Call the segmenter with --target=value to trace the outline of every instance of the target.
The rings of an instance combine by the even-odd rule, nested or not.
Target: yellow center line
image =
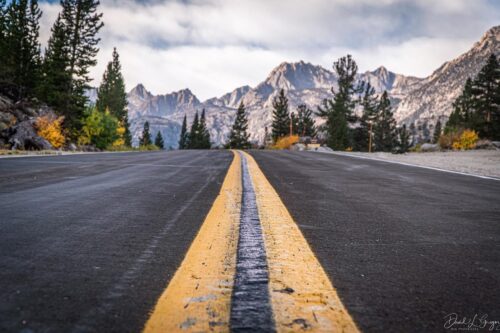
[[[351,317],[343,305],[327,275],[282,201],[253,158],[249,154],[244,153],[247,159],[248,166],[253,182],[266,249],[270,281],[269,286],[276,328],[278,332],[355,332],[359,331]]]
[[[158,301],[144,328],[144,332],[230,332],[231,296],[235,277],[242,194],[242,172],[240,155],[234,152],[234,157],[219,194],[179,268]],[[255,161],[249,154],[244,153],[255,192],[266,252],[269,275],[269,289],[273,315],[277,332],[358,332],[356,325],[342,303],[327,275],[280,198]]]
[[[239,227],[242,190],[241,173],[241,161],[239,156],[236,152],[224,181],[220,192],[179,268],[158,301],[151,315],[144,328],[144,332],[158,332],[167,333],[180,331],[185,332],[229,332],[230,303],[236,263],[236,255]]]

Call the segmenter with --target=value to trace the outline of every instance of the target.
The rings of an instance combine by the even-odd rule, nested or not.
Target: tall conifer
[[[374,141],[375,147],[377,151],[381,151],[390,152],[393,148],[395,143],[396,137],[396,122],[393,116],[392,108],[391,103],[388,97],[387,91],[384,91],[379,101],[377,108],[377,117],[374,128]]]
[[[155,141],[154,143],[158,148],[163,149],[164,149],[164,141],[162,135],[160,131],[158,131],[156,137],[155,136]]]
[[[338,77],[338,88],[336,92],[332,87],[333,99],[324,100],[323,105],[319,107],[317,114],[326,120],[324,128],[325,128],[328,136],[327,143],[332,149],[343,150],[352,145],[352,136],[349,124],[353,124],[357,121],[354,114],[355,102],[353,98],[355,94],[360,93],[360,89],[356,84],[357,74],[358,68],[356,63],[349,54],[334,63],[334,69]]]
[[[189,134],[187,131],[187,118],[185,114],[184,116],[183,122],[182,124],[180,136],[179,141],[179,149],[186,149],[188,148]]]
[[[272,133],[273,141],[276,142],[280,138],[289,135],[290,131],[290,116],[288,108],[288,100],[285,94],[284,89],[281,89],[278,96],[273,100],[273,112]]]
[[[228,147],[232,149],[246,149],[250,148],[249,135],[247,132],[248,126],[248,122],[243,102],[241,102],[238,108],[235,120],[232,129],[230,133]]]

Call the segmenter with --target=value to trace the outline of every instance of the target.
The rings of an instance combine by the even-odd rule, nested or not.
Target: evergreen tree
[[[422,133],[424,142],[428,143],[429,142],[431,141],[431,136],[429,126],[427,121],[425,121],[422,126]]]
[[[0,89],[9,91],[11,96],[17,99],[25,97],[34,94],[36,86],[39,83],[41,62],[40,45],[38,41],[39,33],[39,20],[42,14],[41,10],[39,9],[37,0],[16,0],[11,2],[7,7],[4,1],[0,5],[2,8],[0,13],[2,16],[0,23],[3,26],[0,35],[0,55],[2,56],[0,64]]]
[[[128,112],[127,112],[121,124],[124,127],[125,131],[123,135],[124,142],[125,146],[130,147],[132,146],[132,136],[130,131],[130,127],[128,117]]]
[[[147,146],[152,144],[152,140],[150,132],[150,126],[148,121],[146,121],[143,126],[143,131],[141,136],[139,139],[139,145],[142,146]]]
[[[108,64],[102,79],[101,84],[98,90],[98,97],[96,103],[96,107],[101,111],[109,108],[111,114],[123,122],[127,113],[127,95],[124,80],[121,71],[121,67],[118,51],[114,47],[112,59]]]
[[[126,145],[130,145],[131,137],[129,129],[127,105],[128,105],[124,80],[121,71],[121,66],[116,48],[113,49],[112,61],[109,62],[106,69],[98,91],[98,97],[96,103],[96,107],[101,111],[109,109],[111,114],[118,119],[123,125],[126,131],[124,135],[125,143]]]
[[[440,120],[438,119],[435,126],[433,136],[433,143],[438,143],[440,137],[442,132],[442,125]]]
[[[206,126],[206,122],[205,109],[203,109],[202,112],[200,120],[199,129],[199,144],[198,148],[201,149],[209,149],[211,148],[210,135],[208,130]]]
[[[474,97],[474,104],[478,119],[477,128],[481,137],[495,140],[500,139],[500,66],[498,60],[494,54],[491,54],[485,65],[480,71],[472,84],[472,93]]]
[[[465,84],[462,92],[460,96],[454,101],[453,106],[454,109],[449,118],[444,131],[446,134],[459,129],[469,128],[472,129],[476,127],[475,123],[477,122],[474,110],[474,103],[472,87],[472,80],[468,78]]]
[[[314,121],[312,117],[313,111],[304,104],[300,104],[297,109],[297,134],[300,136],[305,137],[303,136],[315,137],[317,133]]]
[[[411,142],[411,133],[407,130],[406,125],[407,124],[403,124],[400,128],[397,129],[398,138],[399,150],[400,153],[405,153],[409,150]]]
[[[187,149],[189,144],[189,134],[187,131],[187,118],[185,114],[183,121],[181,129],[180,137],[179,142],[179,149]]]
[[[97,60],[95,58],[99,50],[97,46],[100,40],[97,35],[103,24],[101,21],[102,13],[98,13],[97,9],[100,3],[100,0],[61,0],[62,11],[61,16],[64,34],[67,45],[68,70],[71,80],[68,95],[72,97],[68,99],[63,107],[65,113],[67,126],[75,131],[79,126],[79,121],[84,111],[87,100],[85,92],[91,79],[89,76],[89,69],[97,64]]]
[[[8,25],[7,16],[7,4],[6,0],[0,0],[0,59],[6,59],[6,42]],[[0,64],[0,80],[3,76],[3,72],[5,64],[6,63],[2,62]]]
[[[280,138],[289,135],[290,129],[290,117],[288,109],[288,100],[285,95],[284,89],[281,89],[278,96],[274,99],[272,104],[274,109],[273,112],[272,133],[273,141],[276,142]]]
[[[228,147],[232,149],[246,149],[250,148],[249,135],[247,132],[248,122],[245,111],[245,105],[241,102],[238,108],[235,120],[232,129],[230,133]]]
[[[294,112],[290,112],[290,118],[291,130],[290,134],[293,135],[299,135],[298,130],[299,121],[298,117]]]
[[[325,127],[328,136],[327,143],[330,148],[337,150],[344,150],[352,144],[352,137],[349,124],[354,124],[356,121],[354,114],[355,103],[353,99],[354,95],[360,92],[360,88],[355,85],[358,66],[349,54],[334,63],[334,68],[338,77],[338,91],[334,91],[332,87],[333,99],[324,100],[322,107],[318,107],[318,115],[326,120]]]
[[[66,31],[64,23],[60,14],[59,14],[52,28],[50,37],[43,62],[43,83],[39,88],[39,94],[41,99],[53,107],[60,115],[69,116],[68,112],[64,108],[68,101],[72,99],[71,94],[71,75],[68,70],[69,62],[69,54],[66,36]]]
[[[368,151],[369,140],[369,136],[373,133],[373,124],[376,119],[377,111],[377,101],[374,88],[368,83],[363,83],[360,87],[363,93],[360,103],[363,111],[362,116],[360,117],[358,126],[353,131],[353,149],[359,151]],[[372,128],[372,132],[370,132],[370,128]]]
[[[377,151],[382,151],[389,152],[392,150],[395,143],[396,135],[396,124],[395,120],[393,116],[392,109],[390,101],[388,97],[387,91],[384,91],[377,106],[377,117],[374,128],[374,141],[375,147]]]
[[[163,149],[164,149],[164,141],[162,135],[160,131],[158,131],[156,137],[155,136],[155,141],[154,143],[158,148]]]
[[[199,121],[199,116],[197,111],[195,115],[193,122],[191,126],[191,129],[189,133],[189,136],[187,148],[190,149],[198,149],[200,145],[199,140],[200,135],[199,130],[200,126]]]

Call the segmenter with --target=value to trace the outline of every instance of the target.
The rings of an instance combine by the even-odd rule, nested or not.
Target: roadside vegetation
[[[210,135],[207,128],[205,110],[202,110],[201,117],[199,115],[196,111],[193,121],[191,125],[190,131],[187,131],[187,119],[186,114],[184,117],[179,140],[179,149],[210,149],[211,147]]]
[[[0,0],[0,95],[5,108],[10,109],[22,105],[22,110],[12,110],[11,114],[17,115],[21,113],[24,117],[9,117],[0,126],[1,136],[0,149],[22,149],[113,150],[131,150],[132,141],[128,118],[126,90],[118,52],[115,47],[97,92],[97,99],[95,105],[90,105],[87,94],[90,88],[90,69],[96,65],[100,39],[97,35],[104,25],[97,0],[62,0],[59,14],[52,27],[50,36],[46,49],[42,52],[39,40],[40,21],[43,14],[39,7],[37,0],[16,0],[10,1]],[[155,142],[163,148],[163,141],[158,136]],[[40,136],[32,141],[33,135]]]
[[[391,102],[386,91],[378,95],[368,82],[357,81],[358,66],[349,54],[334,62],[333,67],[338,77],[338,88],[332,90],[332,98],[326,99],[317,108],[316,114],[323,120],[323,124],[316,129],[309,109],[305,106],[299,106],[298,116],[288,111],[288,100],[283,89],[273,102],[273,118],[271,140],[266,137],[265,142],[271,142],[265,146],[274,149],[287,149],[309,137],[334,150],[368,152],[388,152],[399,153],[440,150],[467,150],[479,147],[494,147],[493,143],[500,141],[500,66],[496,56],[492,54],[477,76],[466,81],[462,93],[453,104],[454,109],[445,125],[438,119],[433,127],[434,131],[431,136],[431,128],[425,123],[421,125],[410,124],[409,129],[405,123],[398,127],[394,118]],[[422,136],[416,134],[420,132]]]

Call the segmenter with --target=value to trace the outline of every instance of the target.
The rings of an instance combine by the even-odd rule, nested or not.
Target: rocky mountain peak
[[[482,37],[478,43],[480,44],[485,41],[489,40],[500,41],[500,24],[499,26],[495,26],[489,29]]]
[[[142,83],[140,83],[132,89],[129,94],[129,95],[133,95],[143,99],[149,96],[151,96],[151,93],[148,91],[146,89]]]
[[[191,104],[196,105],[200,103],[198,99],[192,92],[189,88],[188,88],[180,90],[171,94],[177,98],[177,103],[182,104]]]
[[[336,78],[334,74],[320,66],[316,66],[310,63],[301,61],[293,63],[283,62],[271,71],[264,83],[275,89],[296,90],[310,89],[331,87],[336,80]]]

